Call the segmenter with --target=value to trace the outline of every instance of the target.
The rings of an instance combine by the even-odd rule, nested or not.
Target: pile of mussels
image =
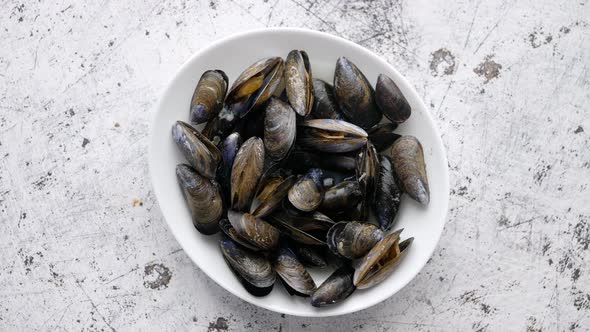
[[[172,128],[172,137],[189,164],[179,164],[176,169],[177,177],[197,231],[209,235],[222,231],[224,235],[219,243],[225,261],[246,289],[253,295],[264,296],[272,290],[277,274],[290,295],[311,296],[311,305],[318,306],[335,303],[347,298],[355,289],[372,287],[390,275],[407,252],[414,238],[400,240],[401,230],[392,231],[402,192],[425,206],[429,201],[429,190],[421,144],[414,136],[399,136],[393,131],[412,114],[410,105],[392,79],[381,73],[374,89],[360,70],[344,56],[337,60],[333,85],[313,77],[307,52],[293,49],[285,59],[274,57],[262,59],[243,71],[228,90],[228,77],[222,70],[208,70],[202,74],[190,103],[190,124],[178,120]],[[326,267],[331,265],[337,268],[318,288],[306,267]],[[368,222],[370,210],[374,213],[379,226]],[[200,133],[195,126],[206,123]],[[383,115],[391,121],[380,124]]]

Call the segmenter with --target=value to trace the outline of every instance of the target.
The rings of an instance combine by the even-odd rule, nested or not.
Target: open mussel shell
[[[312,306],[317,307],[338,303],[350,296],[356,288],[353,283],[353,279],[354,269],[348,265],[344,265],[331,274],[316,290],[311,296],[311,302]]]
[[[219,188],[215,181],[206,178],[200,175],[191,167],[187,165],[181,164],[176,167],[177,179],[184,198],[189,208],[193,224],[198,231],[204,234],[210,235],[219,231],[218,223],[223,213],[223,202]]]
[[[194,127],[182,121],[177,121],[172,128],[172,136],[177,146],[191,166],[201,175],[210,179],[214,179],[216,174],[217,169],[222,159],[221,153],[213,143],[204,136]]]
[[[395,133],[394,131],[397,127],[397,124],[391,123],[383,123],[372,127],[368,132],[369,141],[374,145],[377,151],[381,152],[390,147],[401,135]]]
[[[275,227],[261,219],[257,218],[250,214],[237,212],[230,210],[228,213],[228,219],[232,226],[238,236],[253,245],[263,250],[270,250],[275,248],[278,246],[280,233]]]
[[[302,122],[300,126],[301,130],[298,140],[302,146],[322,152],[335,153],[349,152],[357,150],[366,144],[368,134],[361,128],[355,125],[342,120],[324,119],[313,119]]]
[[[343,181],[331,187],[324,192],[324,197],[319,209],[321,211],[329,215],[339,214],[360,202],[362,198],[362,193],[357,181]]]
[[[391,149],[391,153],[394,169],[402,185],[405,192],[416,201],[424,205],[428,205],[430,198],[430,194],[423,151],[421,144],[414,136],[403,136],[394,143]]]
[[[384,74],[380,74],[378,77],[375,92],[375,100],[380,110],[388,119],[394,123],[401,123],[407,120],[411,114],[411,108],[408,102],[400,90],[393,80]]]
[[[291,204],[298,209],[305,212],[313,211],[321,204],[322,198],[322,185],[321,181],[322,173],[321,169],[314,168],[309,170],[307,174],[300,178],[289,190],[288,195],[288,199]]]
[[[238,211],[246,211],[249,207],[253,197],[259,179],[263,171],[264,159],[265,154],[262,140],[256,137],[252,137],[242,144],[234,160],[231,175],[231,207]]]
[[[326,119],[345,120],[345,119],[338,106],[332,85],[320,79],[314,78],[312,82],[313,84],[314,102],[311,114],[312,117],[318,119]]]
[[[231,172],[234,161],[238,151],[242,143],[242,140],[240,134],[235,132],[226,137],[224,141],[220,143],[220,150],[222,157],[223,163],[218,171],[217,178],[223,189],[226,201],[229,201],[230,196],[231,180]]]
[[[286,103],[277,98],[272,98],[266,107],[264,121],[264,143],[266,150],[268,156],[274,160],[281,160],[286,156],[291,149],[295,141],[296,133],[296,114],[291,107]]]
[[[306,297],[310,296],[316,289],[316,284],[309,273],[301,262],[300,263],[295,254],[288,248],[281,248],[278,253],[274,261],[274,269],[284,283],[285,287],[290,294]]]
[[[313,105],[313,96],[311,70],[308,57],[304,51],[296,50],[292,50],[287,56],[285,64],[285,88],[289,102],[297,114],[304,116],[309,114]]]
[[[259,204],[252,213],[255,217],[262,218],[272,213],[277,207],[279,207],[282,201],[288,194],[290,189],[295,183],[297,179],[296,177],[292,175],[284,179],[277,177],[270,179],[267,185],[262,190],[258,196]]]
[[[392,227],[401,202],[401,190],[398,184],[390,156],[380,155],[379,158],[379,173],[376,190],[375,199],[373,202],[373,208],[379,225],[382,230],[387,230]]]
[[[369,253],[361,259],[355,270],[353,281],[355,286],[360,289],[365,289],[373,286],[381,282],[391,274],[399,264],[406,254],[413,241],[413,237],[400,242],[400,237],[401,229],[385,237],[373,247]]]
[[[267,219],[279,228],[283,233],[296,242],[307,245],[319,246],[326,245],[325,241],[327,232],[335,223],[327,216],[317,211],[310,213],[302,213],[293,207],[289,207],[289,203],[283,203],[283,208],[272,213]]]
[[[383,238],[383,232],[375,225],[367,223],[360,223],[353,221],[351,222],[338,222],[329,230],[326,237],[326,241],[329,249],[336,254],[349,259],[355,259],[363,256],[370,251],[373,246]]]
[[[231,240],[227,238],[220,239],[220,248],[226,262],[248,292],[255,296],[264,296],[270,293],[276,280],[276,275],[269,260],[262,254],[253,252],[247,249],[241,247]]]
[[[200,124],[208,121],[217,115],[223,106],[223,104],[228,88],[228,77],[222,70],[208,70],[203,73],[194,91],[190,105],[190,122],[193,124]]]
[[[350,61],[346,57],[341,57],[337,60],[334,78],[334,91],[340,108],[348,120],[362,128],[367,129],[379,123],[382,117],[382,112],[378,109],[374,99],[374,91],[370,83],[360,70]]]
[[[279,57],[272,57],[259,60],[242,72],[234,82],[230,90],[226,99],[226,103],[232,114],[236,115],[240,118],[244,117],[249,111],[265,102],[274,94],[279,94],[280,87],[284,86],[283,79],[283,73],[284,61]]]

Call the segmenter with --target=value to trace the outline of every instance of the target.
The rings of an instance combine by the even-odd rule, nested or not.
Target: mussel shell
[[[302,116],[305,116],[309,114],[313,105],[312,81],[309,63],[309,60],[305,51],[293,50],[287,56],[285,64],[285,86],[289,102],[296,113]]]
[[[219,222],[219,227],[224,234],[230,238],[235,242],[244,247],[253,251],[259,251],[260,248],[252,244],[248,241],[242,238],[235,230],[231,224],[228,219],[221,219]]]
[[[274,160],[281,160],[286,156],[291,149],[295,141],[296,131],[296,114],[291,107],[286,103],[277,98],[271,98],[265,110],[264,127],[264,143],[267,155]]]
[[[200,175],[191,167],[187,165],[181,164],[176,167],[177,179],[184,198],[189,208],[194,227],[201,233],[209,235],[218,232],[218,223],[223,213],[223,203],[219,188],[215,181],[206,178]]]
[[[305,212],[313,211],[321,204],[322,198],[322,185],[321,181],[322,173],[321,169],[314,168],[309,170],[307,174],[300,178],[290,189],[288,193],[288,199],[290,203],[298,209]]]
[[[281,201],[288,195],[290,189],[295,183],[297,179],[295,176],[290,176],[284,180],[278,179],[278,183],[274,181],[268,184],[272,187],[266,192],[265,188],[261,193],[261,196],[259,196],[260,204],[256,207],[252,213],[255,217],[262,218],[273,212],[276,208],[280,206]]]
[[[191,166],[201,175],[210,179],[214,179],[216,174],[217,169],[222,159],[221,153],[214,144],[201,134],[198,130],[187,123],[178,120],[172,127],[172,136],[177,146]]]
[[[263,171],[264,157],[265,155],[263,142],[260,138],[252,137],[242,144],[234,160],[231,175],[231,207],[238,211],[245,211],[248,209],[254,194],[259,179]]]
[[[300,263],[294,253],[289,248],[281,248],[278,253],[274,262],[274,268],[276,272],[285,284],[286,288],[291,295],[296,295],[306,297],[312,294],[316,289],[316,284],[309,273],[301,262]]]
[[[375,198],[373,206],[374,211],[379,225],[382,230],[387,230],[391,228],[399,208],[401,200],[401,190],[397,182],[396,176],[394,172],[392,162],[389,156],[380,155],[380,166]]]
[[[392,159],[395,172],[403,186],[404,191],[411,197],[418,202],[426,206],[429,202],[430,194],[424,159],[423,149],[419,141],[414,136],[403,136],[396,141],[392,147],[391,152]]]
[[[325,119],[346,120],[340,110],[336,100],[332,86],[323,80],[314,78],[312,82],[313,83],[314,103],[311,113],[311,117],[318,119]]]
[[[362,257],[371,250],[371,248],[383,238],[383,232],[373,224],[353,222],[338,222],[329,230],[326,237],[327,241],[326,242],[331,251],[336,254],[349,259],[354,259]]]
[[[391,274],[399,264],[404,256],[406,255],[410,246],[414,238],[407,239],[400,243],[399,238],[400,230],[386,236],[378,243],[374,247],[366,256],[361,259],[359,264],[355,270],[353,281],[355,286],[360,289],[365,289],[373,286],[381,282]]]
[[[322,268],[327,266],[328,263],[322,251],[319,247],[315,246],[310,246],[299,244],[290,245],[294,250],[295,253],[299,259],[303,264],[307,266],[318,267]]]
[[[379,161],[377,153],[374,147],[371,143],[367,143],[364,149],[359,154],[357,158],[356,176],[363,195],[363,199],[361,202],[360,213],[361,211],[360,220],[363,221],[368,220],[370,203],[374,201],[379,169]]]
[[[302,134],[298,136],[298,141],[301,145],[321,152],[336,153],[348,152],[357,150],[366,144],[368,134],[361,128],[351,123],[342,120],[324,119],[314,119],[305,121],[300,125]]]
[[[347,265],[344,265],[338,269],[321,284],[311,296],[311,304],[315,307],[338,303],[350,296],[356,288],[353,283],[353,279],[354,269]]]
[[[360,202],[362,198],[362,193],[357,181],[342,181],[325,191],[323,200],[320,206],[319,210],[329,215],[333,213],[339,213],[350,208],[352,206],[354,206]]]
[[[263,250],[270,250],[275,248],[278,246],[280,233],[275,227],[268,223],[247,213],[241,213],[229,210],[228,213],[228,219],[237,234],[243,239],[247,241],[251,244]]]
[[[228,77],[222,70],[208,70],[203,73],[194,91],[190,105],[190,122],[193,124],[199,124],[204,123],[216,116],[223,106],[223,102],[228,88]]]
[[[380,110],[388,119],[394,123],[402,123],[410,117],[411,113],[411,108],[408,102],[398,87],[393,80],[384,74],[378,76],[375,93],[375,100]]]
[[[231,173],[233,164],[238,151],[242,143],[242,140],[240,134],[235,132],[225,138],[225,139],[221,144],[220,152],[221,152],[223,163],[218,172],[217,178],[223,189],[226,201],[229,201],[230,197],[231,179]]]
[[[264,255],[242,248],[228,238],[224,238],[220,240],[220,248],[224,258],[236,276],[240,280],[247,291],[256,296],[266,296],[272,289],[276,279],[276,275],[269,260]]]
[[[268,218],[274,225],[280,228],[283,233],[295,241],[302,244],[318,246],[326,245],[325,239],[327,231],[334,225],[333,221],[325,215],[316,211],[310,214],[303,214],[292,207],[286,207],[284,202],[283,208],[271,214]]]
[[[370,83],[360,70],[350,61],[346,57],[341,57],[337,60],[334,78],[334,91],[340,108],[347,118],[353,123],[365,129],[369,128],[380,122],[382,115],[375,102],[374,97],[374,91]]]
[[[376,150],[380,152],[383,151],[392,145],[401,135],[394,133],[394,131],[397,127],[397,124],[388,122],[388,123],[379,124],[371,128],[368,132],[369,141],[375,146]]]
[[[270,98],[274,94],[278,94],[277,90],[282,86],[284,61],[279,57],[272,57],[259,60],[242,72],[233,84],[226,99],[226,103],[232,109],[234,114],[241,118],[245,116],[250,110],[260,105]]]

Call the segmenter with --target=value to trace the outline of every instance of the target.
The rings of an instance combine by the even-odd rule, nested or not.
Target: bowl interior
[[[444,149],[438,132],[428,112],[412,86],[392,67],[373,53],[349,41],[323,33],[300,29],[265,29],[245,33],[227,38],[215,43],[196,54],[182,67],[168,86],[156,108],[151,133],[149,164],[154,190],[162,212],[172,232],[182,247],[198,267],[222,287],[250,303],[281,313],[304,316],[332,316],[358,311],[380,302],[394,294],[409,282],[420,271],[431,255],[438,241],[446,219],[449,195],[447,162]],[[219,235],[203,236],[195,230],[175,177],[175,166],[185,161],[171,139],[170,128],[176,120],[188,120],[189,103],[194,89],[203,71],[216,68],[225,70],[231,82],[249,65],[262,57],[273,56],[285,57],[291,49],[302,49],[308,52],[314,76],[331,82],[337,57],[346,56],[360,68],[374,86],[379,73],[385,73],[396,82],[412,106],[413,113],[409,120],[399,127],[398,133],[415,135],[423,145],[431,193],[431,201],[427,207],[420,206],[405,195],[398,215],[397,228],[404,228],[403,238],[413,236],[415,240],[408,254],[395,272],[382,283],[368,290],[359,290],[342,303],[318,309],[311,306],[308,299],[290,296],[278,283],[270,295],[260,298],[249,295],[225,264],[218,247]],[[326,273],[314,271],[313,275],[318,285],[327,277]]]

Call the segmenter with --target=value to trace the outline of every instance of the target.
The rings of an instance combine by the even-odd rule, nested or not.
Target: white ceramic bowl
[[[428,111],[411,85],[395,69],[374,53],[350,41],[328,34],[310,30],[289,28],[275,28],[251,31],[231,36],[215,42],[194,55],[181,67],[165,90],[156,108],[152,125],[149,152],[149,165],[154,190],[162,212],[172,232],[186,253],[202,271],[222,287],[244,300],[261,307],[285,314],[303,316],[330,316],[346,314],[370,307],[390,297],[411,281],[427,262],[436,246],[446,219],[449,196],[448,172],[445,151],[438,131]],[[342,303],[321,308],[311,307],[308,299],[289,296],[279,283],[268,296],[259,298],[251,295],[243,288],[224,262],[218,246],[219,235],[203,236],[194,228],[175,176],[175,166],[185,161],[171,139],[171,127],[176,120],[187,121],[191,96],[201,74],[208,69],[220,68],[226,72],[231,82],[249,65],[261,58],[271,56],[286,56],[291,49],[304,49],[309,54],[314,76],[332,82],[335,64],[338,57],[345,56],[357,65],[374,85],[378,74],[385,73],[395,81],[412,106],[411,118],[399,127],[398,133],[415,135],[423,145],[431,193],[430,204],[426,207],[420,206],[408,197],[404,197],[398,216],[398,227],[404,228],[403,237],[413,236],[415,239],[408,254],[395,272],[382,283],[368,290],[358,290]],[[318,286],[328,274],[313,272]]]

